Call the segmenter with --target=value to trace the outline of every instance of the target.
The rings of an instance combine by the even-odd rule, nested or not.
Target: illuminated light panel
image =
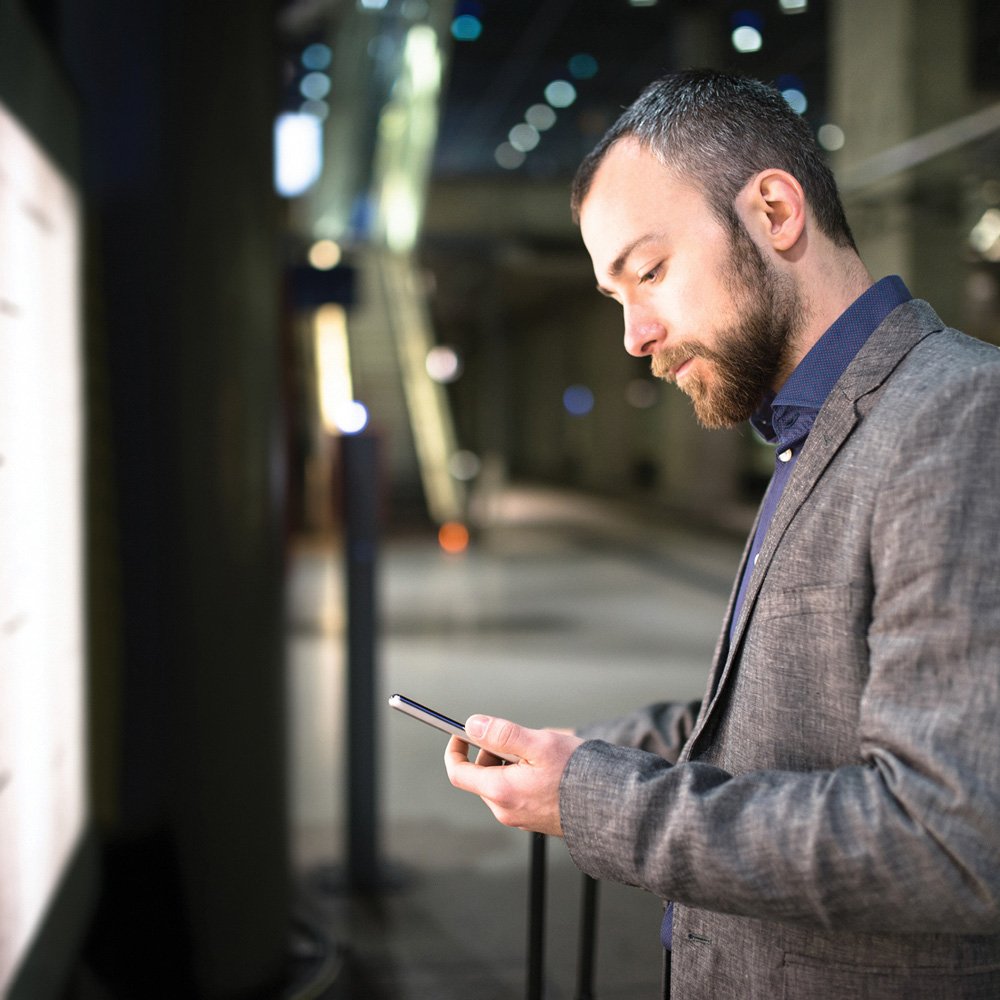
[[[577,98],[576,88],[570,82],[563,80],[554,80],[545,87],[544,94],[547,102],[554,108],[563,108],[571,106]]]
[[[345,418],[351,427],[358,419],[356,414],[352,415],[353,389],[350,368],[346,313],[342,306],[331,303],[320,307],[313,316],[313,346],[316,368],[317,391],[322,424],[329,434],[343,431]]]
[[[367,10],[382,10],[386,8],[388,0],[359,0],[358,5],[360,9]]]
[[[458,41],[474,41],[478,39],[482,33],[482,23],[478,18],[471,14],[461,14],[452,21],[451,28],[451,34]]]
[[[277,118],[274,131],[275,157],[275,188],[281,196],[290,198],[302,194],[316,182],[321,174],[323,162],[322,124],[316,116],[307,114],[285,113]]]
[[[81,296],[85,240],[78,194],[29,131],[0,103],[0,964],[0,997],[14,997],[11,981],[46,918],[66,919],[66,875],[81,868],[72,861],[88,816],[86,624],[85,611],[84,418],[83,308]],[[46,935],[59,954],[33,953],[44,973],[58,967],[62,946]],[[30,974],[40,990],[19,989],[17,995],[52,995],[47,975]],[[61,925],[66,932],[76,925],[75,915]]]
[[[779,4],[782,11],[787,14],[796,14],[806,12],[808,8],[808,0],[779,0]]]
[[[835,124],[831,123],[826,123],[818,129],[817,137],[820,144],[825,150],[834,151],[841,149],[844,145],[846,140],[845,134],[841,128]]]

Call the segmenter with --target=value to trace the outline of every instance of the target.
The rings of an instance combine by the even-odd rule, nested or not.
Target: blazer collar
[[[729,644],[722,640],[718,644],[707,694],[708,703],[688,744],[692,748],[715,708],[738,662],[748,622],[770,565],[792,519],[811,493],[833,457],[873,403],[875,393],[913,347],[927,336],[944,328],[944,324],[927,302],[914,299],[897,307],[875,330],[835,385],[820,411],[775,512],[746,591],[740,615]],[[731,597],[723,626],[723,638],[729,633],[734,601]],[[749,553],[749,543],[744,551],[737,579],[742,579]]]

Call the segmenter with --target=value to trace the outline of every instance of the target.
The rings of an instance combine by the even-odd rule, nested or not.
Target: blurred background
[[[862,254],[875,277],[897,272],[951,324],[1000,345],[1000,5],[984,0],[405,0],[0,0],[0,990],[14,1000],[524,996],[529,839],[496,826],[482,806],[446,786],[436,734],[387,712],[384,698],[395,689],[460,718],[484,710],[536,725],[580,723],[657,699],[699,696],[734,569],[773,459],[747,430],[701,431],[684,397],[652,380],[646,363],[623,352],[620,308],[601,297],[568,209],[568,186],[579,161],[645,84],[669,69],[713,65],[773,82],[814,130],[836,173]],[[599,996],[656,996],[658,900],[602,885]],[[561,845],[551,844],[546,997],[572,996],[578,881]]]

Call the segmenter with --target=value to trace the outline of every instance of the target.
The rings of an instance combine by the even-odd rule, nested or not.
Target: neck
[[[828,252],[809,263],[800,261],[806,268],[800,272],[797,266],[795,276],[800,306],[800,326],[788,359],[789,365],[786,376],[791,372],[838,317],[859,297],[874,284],[874,280],[856,253],[849,249],[831,247]]]

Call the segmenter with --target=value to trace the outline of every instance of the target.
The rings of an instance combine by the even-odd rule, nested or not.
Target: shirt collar
[[[835,384],[872,333],[895,308],[912,297],[900,277],[889,276],[875,283],[848,307],[817,341],[788,378],[777,394],[769,394],[751,418],[752,427],[768,442],[780,447],[790,447],[803,439],[808,433],[816,416]]]

